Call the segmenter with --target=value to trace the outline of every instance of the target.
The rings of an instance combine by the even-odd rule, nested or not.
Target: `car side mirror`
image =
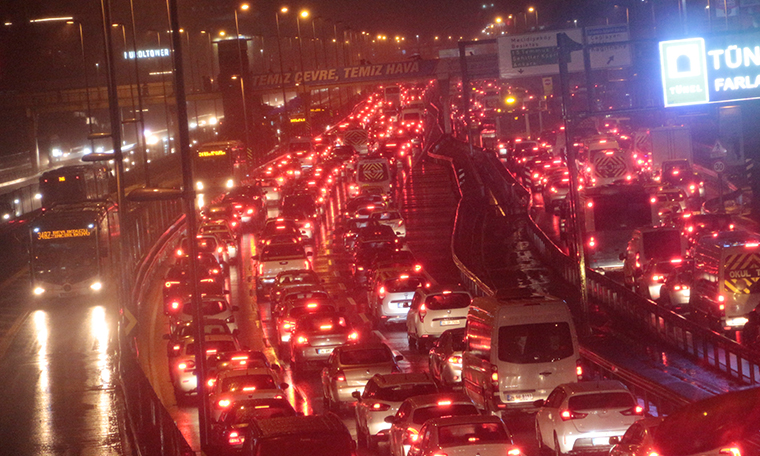
[[[393,424],[395,421],[395,415],[389,415],[384,418],[384,422],[386,423]]]
[[[620,443],[620,437],[618,436],[613,436],[609,438],[609,444],[611,445],[615,445]]]
[[[279,385],[281,390],[282,388],[283,390],[289,388],[290,385],[288,383],[284,382]]]
[[[271,369],[278,372],[282,370],[281,366],[279,364],[275,363],[274,362],[271,366]]]
[[[544,406],[545,404],[545,400],[541,399],[534,401],[533,404],[535,407],[539,407],[539,408]]]
[[[352,397],[356,399],[360,402],[361,402],[361,392],[357,391],[353,391],[351,394]]]
[[[404,359],[403,355],[396,355],[394,358],[395,361],[400,361]]]

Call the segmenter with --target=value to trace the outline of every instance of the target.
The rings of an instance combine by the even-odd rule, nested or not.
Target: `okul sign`
[[[749,34],[702,38],[693,38],[660,42],[659,46],[665,106],[677,106],[760,98],[760,34]]]

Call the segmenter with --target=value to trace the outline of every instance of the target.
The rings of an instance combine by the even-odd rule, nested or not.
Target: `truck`
[[[380,157],[381,158],[369,158],[358,160],[356,168],[356,180],[355,184],[349,187],[349,191],[350,197],[355,197],[361,194],[373,194],[390,196],[392,189],[392,171],[388,159]]]
[[[721,231],[716,236],[703,236],[696,245],[694,251],[694,271],[689,304],[694,311],[704,314],[725,331],[741,330],[748,321],[751,313],[757,313],[760,302],[760,239],[757,235],[742,231]]]
[[[596,135],[582,139],[578,155],[578,168],[584,179],[584,187],[597,187],[622,182],[631,181],[635,172],[633,161],[630,152],[622,149],[614,138],[603,135]]]
[[[663,168],[663,162],[686,159],[693,166],[693,149],[690,128],[685,126],[666,126],[649,129],[642,129],[633,134],[633,151],[635,155],[643,160],[651,159],[651,170],[653,175],[658,176]]]
[[[358,128],[360,129],[355,129],[347,130],[343,135],[342,141],[344,145],[351,146],[355,149],[359,156],[365,156],[369,154],[368,141],[368,132],[364,129]]]
[[[636,228],[652,226],[655,216],[648,191],[642,185],[622,184],[604,187],[586,188],[580,196],[581,202],[579,217],[583,227],[584,242],[587,266],[600,272],[622,270],[624,263],[621,254],[625,252],[626,246]]]

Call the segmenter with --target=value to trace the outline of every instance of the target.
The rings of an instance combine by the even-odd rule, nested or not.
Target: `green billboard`
[[[659,43],[661,70],[664,94],[664,103],[666,107],[700,104],[709,102],[709,91],[705,47],[705,42],[703,38],[690,38],[680,40],[664,41]]]

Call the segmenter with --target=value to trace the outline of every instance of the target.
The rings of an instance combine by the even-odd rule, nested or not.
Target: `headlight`
[[[45,291],[45,289],[41,287],[36,287],[33,291],[34,294],[40,296],[38,295],[42,295]]]
[[[102,283],[100,282],[95,282],[91,284],[90,288],[95,291],[98,291],[102,289]]]
[[[202,182],[200,181],[199,180],[196,184],[196,189],[199,190],[203,190],[204,186]]]
[[[233,188],[234,184],[234,183],[233,179],[228,179],[226,183],[226,187],[229,188]]]

